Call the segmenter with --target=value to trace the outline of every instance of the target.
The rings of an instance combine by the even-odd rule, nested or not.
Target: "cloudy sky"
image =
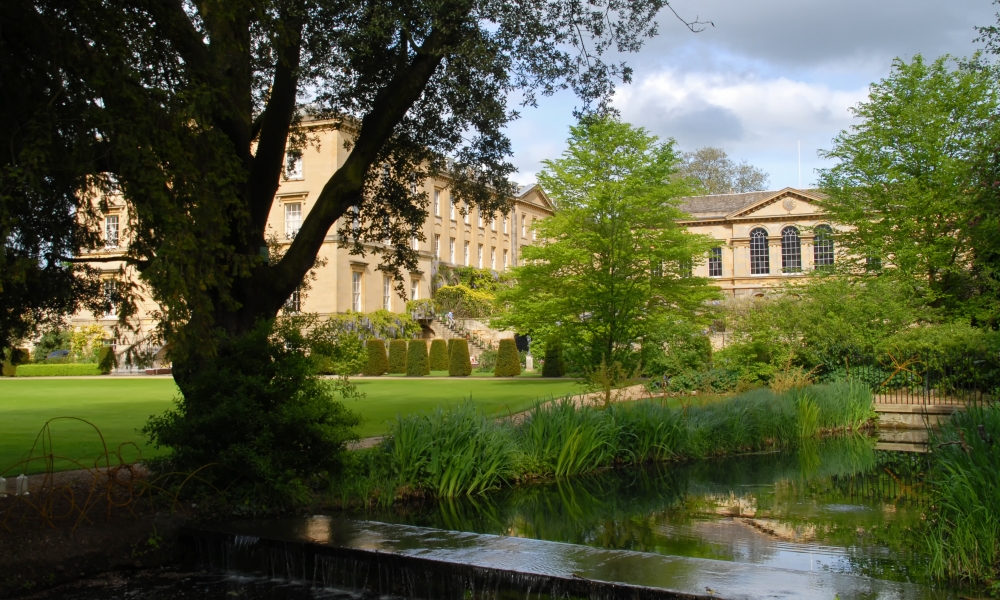
[[[632,84],[619,87],[614,101],[625,120],[643,126],[661,137],[674,137],[682,151],[708,145],[723,147],[736,161],[744,159],[770,173],[770,189],[799,185],[797,144],[801,144],[801,182],[805,187],[815,181],[814,169],[829,165],[817,156],[817,149],[828,148],[833,137],[853,122],[848,109],[866,97],[869,84],[886,76],[895,57],[907,59],[918,53],[932,59],[944,54],[967,57],[977,49],[975,25],[995,24],[997,8],[987,0],[675,0],[672,4],[684,18],[711,21],[716,25],[694,35],[668,13],[660,14],[660,35],[627,60],[635,70]],[[522,118],[508,128],[514,147],[515,181],[532,183],[543,159],[557,157],[563,149],[576,100],[570,93],[541,99],[539,109],[523,109]]]

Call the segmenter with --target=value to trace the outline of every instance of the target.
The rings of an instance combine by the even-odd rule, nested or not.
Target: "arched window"
[[[801,249],[801,243],[798,229],[789,225],[782,230],[782,271],[785,273],[796,273],[801,272],[802,268]]]
[[[834,244],[832,228],[828,225],[820,225],[815,228],[814,251],[814,267],[818,269],[822,267],[831,267],[834,263]]]
[[[750,236],[750,251],[751,273],[753,275],[769,274],[769,260],[768,239],[767,230],[758,228],[751,231]]]

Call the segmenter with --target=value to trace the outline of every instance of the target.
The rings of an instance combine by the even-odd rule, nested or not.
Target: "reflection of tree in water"
[[[779,523],[785,531],[803,532],[814,543],[844,548],[851,572],[887,579],[922,580],[923,558],[913,553],[917,540],[920,511],[918,497],[925,458],[874,450],[874,439],[851,436],[803,445],[794,451],[610,470],[595,474],[515,487],[491,495],[401,507],[371,517],[380,520],[464,531],[559,541],[600,547],[733,560],[740,551],[722,537],[701,535],[731,513],[751,527],[760,522]],[[746,532],[765,556],[776,548],[760,534],[767,526]]]

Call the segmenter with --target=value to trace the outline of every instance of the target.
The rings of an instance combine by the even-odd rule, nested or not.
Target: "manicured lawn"
[[[24,459],[46,421],[58,417],[75,417],[89,421],[98,427],[112,450],[125,442],[137,443],[146,457],[156,454],[137,432],[151,415],[160,413],[170,407],[172,398],[178,393],[173,380],[163,378],[135,379],[96,377],[92,379],[0,379],[0,474],[9,477],[20,472],[4,472],[8,467]],[[385,432],[390,421],[398,414],[408,414],[460,403],[469,397],[487,413],[500,415],[525,409],[537,399],[546,399],[580,392],[580,387],[575,381],[535,378],[497,379],[490,376],[464,379],[447,379],[386,378],[357,380],[358,388],[368,395],[363,399],[347,401],[347,405],[366,419],[358,431],[362,437],[378,435]],[[100,438],[93,428],[79,421],[61,419],[51,424],[51,437],[55,454],[93,463],[94,459],[103,452]],[[28,472],[44,471],[42,462],[35,462]],[[135,458],[137,450],[130,448],[123,452],[127,459]],[[57,462],[57,468],[76,468],[71,462]],[[34,455],[41,455],[40,445]]]

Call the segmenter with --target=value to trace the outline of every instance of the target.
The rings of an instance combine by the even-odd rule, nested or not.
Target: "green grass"
[[[82,364],[27,364],[18,366],[16,372],[16,377],[37,377],[60,376],[97,376],[101,375],[100,371],[97,364],[84,363]]]
[[[169,408],[177,390],[172,379],[95,378],[91,379],[41,380],[10,378],[0,378],[0,475],[7,468],[24,459],[46,421],[58,417],[75,417],[88,420],[98,427],[112,450],[125,442],[138,443],[145,458],[156,454],[136,431],[151,415],[160,413]],[[469,396],[484,414],[501,415],[522,410],[532,405],[535,400],[579,392],[581,387],[571,380],[523,378],[507,379],[481,378],[455,378],[444,380],[408,378],[357,379],[358,388],[367,394],[365,399],[346,401],[347,405],[366,419],[357,432],[363,437],[384,434],[396,416],[428,411],[436,407],[460,404]],[[51,429],[55,454],[92,462],[103,451],[99,437],[92,428],[78,421],[61,420],[53,423]],[[75,468],[70,462],[56,463],[56,469]],[[39,472],[45,469],[38,461],[28,472]],[[136,452],[130,449],[125,458],[135,458]]]

